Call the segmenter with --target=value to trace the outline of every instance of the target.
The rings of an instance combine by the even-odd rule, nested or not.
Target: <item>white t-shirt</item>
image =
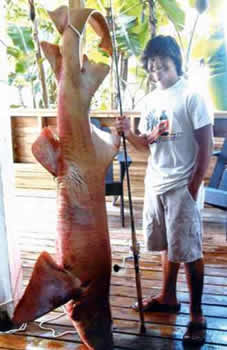
[[[152,143],[150,146],[151,155],[149,156],[145,182],[146,186],[151,186],[152,190],[158,194],[161,194],[173,188],[180,187],[187,184],[196,160],[198,146],[193,134],[194,130],[213,123],[213,118],[212,111],[209,111],[204,98],[192,90],[185,79],[181,78],[174,85],[167,89],[157,89],[148,95],[143,101],[139,126],[139,131],[143,134],[149,134],[154,128],[158,128],[161,121],[165,120],[168,126],[167,132],[159,137],[156,142]]]

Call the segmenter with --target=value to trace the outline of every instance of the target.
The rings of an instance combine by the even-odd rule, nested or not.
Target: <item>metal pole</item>
[[[146,331],[144,323],[144,318],[142,300],[142,293],[140,273],[139,264],[139,258],[137,244],[134,219],[133,208],[131,194],[131,190],[129,174],[127,160],[127,152],[126,139],[124,133],[122,133],[123,146],[125,165],[127,185],[128,191],[129,207],[130,217],[131,229],[132,249],[134,261],[135,274],[137,294],[138,305],[140,320],[140,332],[143,333]],[[108,17],[111,21],[110,26],[112,30],[113,54],[115,64],[117,88],[120,113],[121,118],[123,116],[123,112],[121,95],[120,82],[118,68],[118,62],[116,48],[115,24],[114,21],[112,7],[112,1],[110,0],[110,9],[109,7],[110,12]]]

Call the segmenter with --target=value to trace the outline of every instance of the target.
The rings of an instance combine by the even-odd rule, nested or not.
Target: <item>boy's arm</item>
[[[147,151],[149,149],[146,135],[137,135],[133,132],[132,131],[130,127],[130,123],[129,119],[124,116],[120,117],[117,117],[115,123],[115,127],[118,134],[121,135],[122,132],[124,132],[125,137],[137,150],[142,151],[146,150]]]
[[[130,130],[129,131],[126,136],[126,138],[137,150],[142,151],[146,150],[147,152],[148,148],[149,150],[148,143],[146,135],[137,135]]]
[[[194,135],[196,140],[198,144],[198,152],[196,161],[188,187],[191,194],[194,199],[196,199],[199,188],[202,182],[206,172],[212,154],[213,146],[213,128],[211,124],[210,124],[201,128],[194,130]]]

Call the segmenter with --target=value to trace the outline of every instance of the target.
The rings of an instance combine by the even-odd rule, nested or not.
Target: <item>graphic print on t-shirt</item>
[[[169,114],[166,110],[162,109],[161,111],[157,112],[157,110],[153,109],[146,117],[146,131],[152,133],[154,138],[154,142],[169,141],[169,140],[173,141],[174,140],[178,137],[182,136],[182,130],[177,120],[173,120],[172,116],[168,115]]]

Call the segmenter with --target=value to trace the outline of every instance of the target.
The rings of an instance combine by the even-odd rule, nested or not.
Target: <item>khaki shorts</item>
[[[202,258],[202,227],[200,213],[197,203],[192,197],[186,185],[180,188],[174,189],[160,195],[153,193],[146,188],[145,195],[143,217],[143,228],[145,239],[147,249],[151,251],[161,251],[168,250],[168,259],[173,262],[182,262],[186,263],[195,261]]]

